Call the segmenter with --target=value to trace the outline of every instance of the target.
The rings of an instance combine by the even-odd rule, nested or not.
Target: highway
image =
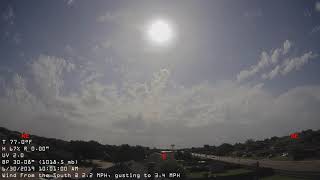
[[[219,156],[208,155],[202,154],[192,153],[193,156],[198,157],[205,159],[211,159],[216,160],[233,163],[245,165],[253,165],[257,163],[255,162],[259,162],[259,166],[262,167],[273,168],[271,169],[290,171],[313,172],[320,172],[320,160],[314,160],[294,161],[276,161],[267,159],[257,160],[250,159],[236,158],[231,157]]]

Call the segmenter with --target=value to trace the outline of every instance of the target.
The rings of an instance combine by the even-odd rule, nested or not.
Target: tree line
[[[220,156],[247,157],[245,158],[260,158],[289,159],[293,160],[312,159],[320,159],[320,130],[313,130],[309,129],[298,133],[298,137],[296,139],[292,139],[290,136],[276,137],[276,136],[262,140],[257,140],[249,139],[243,143],[234,143],[236,144],[223,143],[219,146],[209,145],[208,144],[198,148],[194,147],[186,150],[199,153]]]

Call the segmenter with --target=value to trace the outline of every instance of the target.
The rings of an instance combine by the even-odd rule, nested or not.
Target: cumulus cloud
[[[316,58],[318,55],[310,51],[310,52],[304,54],[300,57],[293,58],[284,62],[284,68],[282,72],[283,75],[285,75],[294,70],[298,70],[312,59]]]
[[[292,50],[293,43],[288,40],[286,40],[281,48],[274,49],[269,53],[262,51],[260,59],[257,64],[251,66],[249,69],[240,71],[237,76],[237,81],[240,82],[249,78],[261,72],[261,79],[272,79],[280,75],[286,75],[291,72],[299,70],[306,64],[311,60],[319,56],[318,55],[310,51],[299,56],[293,56],[289,54],[291,48]],[[272,67],[268,72],[262,73],[263,71],[267,71],[267,68],[269,68]]]
[[[300,70],[301,68],[311,60],[316,58],[318,55],[310,51],[311,52],[308,52],[299,57],[289,58],[284,61],[281,65],[278,65],[268,73],[263,74],[262,77],[264,79],[272,79],[281,74],[282,75],[286,75],[291,72],[294,71]]]
[[[170,70],[164,68],[154,73],[150,80],[141,82],[135,81],[123,81],[120,85],[103,83],[94,77],[90,80],[80,79],[78,90],[67,93],[62,93],[66,87],[66,76],[71,71],[77,73],[79,67],[71,65],[66,59],[42,55],[27,66],[30,70],[30,76],[15,73],[9,82],[4,82],[5,93],[0,97],[1,125],[13,129],[27,131],[40,135],[66,139],[94,139],[103,143],[116,144],[128,143],[155,146],[161,146],[174,143],[180,146],[192,146],[225,142],[241,141],[251,137],[261,138],[276,135],[283,135],[298,130],[309,128],[319,127],[319,112],[317,108],[320,104],[320,86],[308,86],[291,89],[279,95],[274,95],[267,92],[261,84],[255,85],[242,85],[233,81],[225,81],[214,85],[207,83],[200,83],[188,88],[172,83]],[[297,68],[300,64],[296,62],[287,66]]]
[[[268,53],[264,51],[262,52],[259,60],[257,64],[251,66],[249,69],[240,71],[237,76],[237,79],[239,82],[247,79],[255,75],[260,72],[265,68],[273,64],[277,64],[280,58],[287,54],[292,47],[292,42],[291,42],[288,40],[287,40],[283,43],[283,47],[272,50]]]
[[[262,52],[260,60],[258,63],[258,64],[251,66],[250,69],[246,70],[244,70],[240,71],[238,75],[237,74],[237,79],[238,81],[242,81],[256,74],[257,73],[263,68],[267,66],[268,66],[269,62],[269,56],[266,52]]]

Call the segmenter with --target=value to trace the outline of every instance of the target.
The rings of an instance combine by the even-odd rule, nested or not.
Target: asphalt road
[[[212,159],[227,162],[246,165],[253,165],[257,163],[255,162],[259,162],[259,166],[262,167],[266,167],[280,170],[293,171],[314,172],[320,172],[320,160],[315,160],[295,161],[277,161],[265,159],[259,160],[248,159],[228,157],[221,156],[217,156],[200,154],[192,153],[193,156],[195,156],[207,159]]]

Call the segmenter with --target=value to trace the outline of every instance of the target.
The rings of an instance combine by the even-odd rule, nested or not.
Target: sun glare
[[[147,31],[148,38],[155,44],[161,45],[169,43],[172,40],[173,36],[172,28],[169,23],[163,20],[156,20],[151,23],[148,28]]]

